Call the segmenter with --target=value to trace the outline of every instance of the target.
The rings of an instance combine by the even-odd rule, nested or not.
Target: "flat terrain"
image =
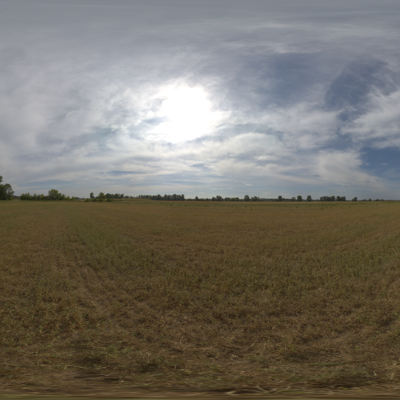
[[[52,390],[73,393],[114,390],[124,392],[135,389],[231,392],[255,394],[290,393],[356,393],[397,388],[400,383],[400,203],[378,202],[339,203],[227,203],[134,201],[109,203],[27,202],[0,202],[0,386],[3,392]]]

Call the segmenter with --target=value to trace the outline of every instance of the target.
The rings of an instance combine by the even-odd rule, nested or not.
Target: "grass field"
[[[113,384],[146,387],[287,387],[349,387],[400,382],[400,203],[232,203],[156,202],[137,201],[108,203],[26,202],[0,202],[0,381],[3,387],[104,385]]]

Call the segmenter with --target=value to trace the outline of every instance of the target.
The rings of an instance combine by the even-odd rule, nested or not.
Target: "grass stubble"
[[[109,203],[19,202],[0,203],[0,386],[4,392],[15,390],[74,393],[112,388],[120,393],[134,389],[206,391],[240,393],[280,394],[328,393],[376,390],[397,390],[400,379],[400,203],[264,203],[260,204],[138,201]]]

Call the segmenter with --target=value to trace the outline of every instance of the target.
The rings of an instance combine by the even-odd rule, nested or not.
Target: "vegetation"
[[[79,202],[4,202],[0,204],[0,317],[0,351],[3,367],[0,382],[9,385],[75,386],[116,382],[120,386],[239,387],[284,388],[325,387],[329,390],[400,382],[400,372],[397,365],[400,354],[400,236],[400,205],[396,203],[367,202],[235,203],[155,202],[142,200],[100,204]]]
[[[11,185],[7,183],[2,184],[3,178],[4,177],[0,176],[0,200],[12,200],[13,198],[14,191],[12,189]]]
[[[184,194],[179,195],[175,194],[171,195],[166,195],[162,196],[159,194],[157,195],[139,195],[138,198],[141,199],[161,200],[166,201],[183,201],[186,199],[185,198]],[[222,198],[221,196],[217,196],[218,198],[222,200]]]
[[[36,194],[30,195],[30,193],[25,193],[20,195],[20,200],[37,201],[52,201],[73,200],[76,198],[72,197],[72,198],[61,193],[58,190],[52,189],[48,191],[48,195],[46,196],[43,194]]]
[[[119,194],[117,193],[113,194],[109,193],[105,194],[102,192],[101,191],[97,197],[95,197],[93,192],[91,193],[90,194],[90,199],[94,200],[97,199],[118,199],[129,198],[129,196],[124,196],[124,194]]]
[[[238,197],[223,197],[219,195],[211,198],[200,198],[197,196],[193,199],[186,199],[184,195],[163,195],[157,194],[159,195],[140,195],[136,197],[128,196],[124,197],[133,199],[133,198],[153,200],[166,201],[182,201],[186,200],[191,201],[236,201],[234,202],[243,201],[247,202],[264,201],[299,201],[299,202],[303,201],[303,197],[299,194],[296,199],[294,196],[290,199],[284,199],[280,194],[276,199],[272,198],[268,199],[262,198],[255,196],[250,197],[249,195],[245,195],[243,199],[241,199]],[[346,201],[346,197],[336,196],[322,196],[319,201]],[[306,197],[309,202],[313,201],[311,194]],[[90,198],[94,198],[94,196]]]
[[[95,201],[99,201],[109,199],[141,199],[161,201],[223,201],[238,202],[243,201],[247,202],[272,201],[294,201],[303,202],[303,196],[299,195],[290,199],[285,199],[280,195],[276,198],[261,198],[257,196],[253,196],[245,195],[242,200],[238,197],[223,197],[220,195],[210,198],[200,198],[196,195],[194,199],[186,198],[184,194],[178,195],[179,194],[166,195],[168,194],[163,195],[159,194],[155,195],[147,195],[129,196],[122,194],[113,194],[100,192],[98,196],[95,197],[93,191],[90,195],[90,200]],[[345,196],[321,196],[318,201],[347,201]],[[316,201],[312,199],[312,195],[308,195],[306,200],[309,202]],[[352,201],[358,201],[356,196]],[[367,200],[371,202],[371,199]]]
[[[320,201],[346,201],[346,196],[322,196],[320,199]]]

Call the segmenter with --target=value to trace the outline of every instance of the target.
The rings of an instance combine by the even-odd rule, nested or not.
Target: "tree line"
[[[157,195],[140,195],[136,197],[139,199],[146,199],[155,200],[174,201],[185,201],[185,196],[184,194],[178,195],[180,194],[176,194],[168,195],[166,194],[163,196],[159,194]]]
[[[336,202],[342,201],[346,202],[347,201],[346,196],[323,196],[318,200],[314,200],[311,195],[309,195],[307,197],[305,201],[302,196],[298,194],[297,198],[295,197],[290,198],[292,199],[286,199],[281,196],[278,196],[278,201],[299,201],[297,202],[307,201],[311,202],[312,201],[338,201]],[[350,201],[359,201],[357,197],[355,197]],[[370,199],[364,199],[360,201],[373,201]],[[383,201],[383,199],[377,199],[374,201]]]
[[[131,198],[128,196],[123,195],[125,194],[119,194],[117,193],[113,194],[109,193],[105,194],[102,192],[101,192],[96,196],[95,197],[93,192],[90,193],[90,198],[91,200],[102,199],[116,199]]]
[[[25,193],[21,194],[20,199],[20,200],[29,201],[64,201],[62,200],[68,201],[75,200],[75,197],[65,196],[67,195],[60,193],[58,190],[52,189],[48,191],[48,195],[40,194],[36,194],[36,193],[32,195],[29,193]]]
[[[309,202],[318,201],[329,201],[344,202],[348,201],[346,196],[322,196],[318,199],[313,199],[311,195],[308,195],[305,200],[300,194],[296,197],[289,198],[283,198],[282,196],[278,196],[278,198],[261,198],[257,196],[250,197],[249,195],[245,195],[243,199],[241,199],[238,197],[224,197],[217,195],[211,198],[200,198],[196,195],[194,199],[190,198],[187,198],[183,195],[159,195],[141,195],[134,197],[130,196],[129,198],[146,199],[153,200],[174,201],[178,200],[183,201],[241,201],[248,202],[271,201],[278,201],[282,202],[287,201],[295,201],[300,202],[305,201]],[[355,197],[350,201],[359,201],[357,197]],[[361,201],[373,201],[370,199],[365,199]],[[379,199],[378,199],[374,201],[384,201]]]
[[[346,198],[346,196],[324,196],[320,197],[319,201],[347,201]],[[300,201],[298,202],[304,201],[303,197],[300,195],[298,195],[297,198],[293,197],[290,199],[285,199],[281,197],[283,196],[278,196],[278,201]],[[312,197],[311,195],[308,195],[305,201],[315,201]],[[354,199],[357,200],[357,198]]]
[[[190,198],[185,199],[185,195],[179,195],[175,194],[171,195],[159,195],[141,195],[132,198],[140,199],[176,201],[229,201],[241,201],[250,202],[269,201],[315,201],[311,195],[307,196],[306,200],[304,200],[301,195],[287,199],[283,198],[282,196],[278,196],[278,198],[261,198],[257,196],[253,196],[245,195],[243,199],[241,199],[238,197],[223,197],[219,195],[209,198],[200,198],[196,195],[194,199]],[[322,196],[319,201],[346,201],[346,197],[336,196]]]
[[[160,201],[243,201],[247,202],[270,201],[277,201],[281,202],[286,201],[295,201],[299,202],[306,201],[310,202],[315,201],[327,201],[346,202],[346,196],[322,196],[317,200],[312,199],[312,195],[308,195],[305,200],[300,194],[299,196],[290,198],[291,199],[283,198],[280,194],[277,199],[275,198],[261,198],[257,196],[250,197],[249,195],[245,195],[243,199],[236,197],[223,197],[219,195],[209,198],[200,198],[196,195],[194,199],[190,198],[186,199],[184,194],[160,195],[147,195],[129,196],[117,193],[116,194],[100,192],[96,197],[92,191],[90,195],[90,198],[85,201],[112,201],[116,199],[144,199]],[[69,197],[54,189],[49,190],[47,195],[41,194],[22,193],[20,197],[21,200],[42,201],[55,201],[72,200],[79,199],[76,197]],[[0,175],[0,200],[12,200],[14,197],[14,192],[10,184],[6,183],[2,183],[4,178]],[[357,197],[353,197],[352,201],[359,201]],[[361,201],[373,201],[370,199],[365,199]],[[374,201],[384,201],[378,199]]]

